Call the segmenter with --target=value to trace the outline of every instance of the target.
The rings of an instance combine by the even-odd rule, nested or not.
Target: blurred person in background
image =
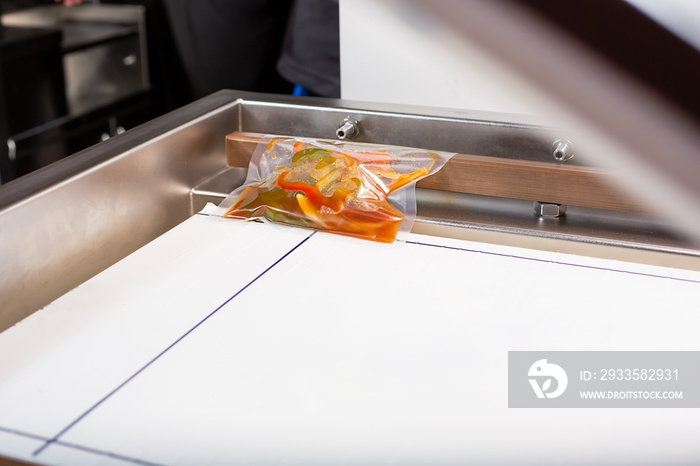
[[[292,92],[293,85],[282,78],[276,70],[276,64],[280,55],[287,22],[293,0],[163,0],[173,32],[176,44],[183,62],[195,98],[200,98],[222,89],[229,89],[288,94]]]
[[[295,0],[289,20],[281,54],[277,64],[277,70],[288,81],[297,85],[297,92],[301,88],[307,90],[309,95],[340,98],[340,92],[339,12],[338,0]]]
[[[331,97],[340,97],[339,34],[338,0],[164,0],[178,46],[196,98],[201,97],[221,89],[230,89],[289,94],[296,84],[296,94],[307,94]]]

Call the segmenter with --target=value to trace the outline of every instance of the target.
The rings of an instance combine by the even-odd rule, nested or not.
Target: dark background
[[[64,89],[64,78],[60,46],[61,34],[59,30],[42,30],[31,28],[0,27],[0,142],[0,183],[5,183],[99,142],[106,135],[115,136],[117,126],[129,129],[191,102],[194,96],[174,41],[162,0],[102,0],[101,4],[137,4],[145,7],[150,89],[77,117],[69,117]],[[49,0],[0,0],[0,12],[5,13],[36,6],[56,4]],[[11,161],[6,142],[10,138],[16,141],[15,155]]]

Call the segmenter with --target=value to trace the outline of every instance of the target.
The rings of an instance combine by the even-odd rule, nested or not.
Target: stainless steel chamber
[[[231,91],[219,92],[0,187],[0,330],[9,327],[193,215],[208,202],[217,202],[244,181],[245,169],[226,167],[225,138],[230,132],[244,131],[335,139],[337,130],[350,118],[358,123],[356,140],[548,163],[555,169],[559,162],[552,157],[552,143],[562,137],[558,129],[520,116],[374,104],[317,98],[302,98]],[[533,212],[533,199],[506,199],[436,190],[418,189],[418,215],[414,232],[696,269],[700,269],[700,246],[681,237],[653,215],[610,211],[570,206],[564,217],[544,217]]]

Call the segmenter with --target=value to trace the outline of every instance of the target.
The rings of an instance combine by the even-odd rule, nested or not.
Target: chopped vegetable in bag
[[[386,243],[393,242],[400,231],[409,231],[415,218],[415,182],[439,169],[451,155],[420,150],[333,141],[324,141],[299,138],[268,136],[262,140],[252,158],[246,183],[234,192],[220,205],[220,209],[226,209],[225,218],[256,219],[305,227]]]

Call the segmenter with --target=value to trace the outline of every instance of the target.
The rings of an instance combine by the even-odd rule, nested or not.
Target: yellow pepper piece
[[[329,165],[335,162],[335,157],[331,155],[324,158],[316,164],[315,168],[316,170],[320,170]]]
[[[284,139],[282,138],[272,138],[269,143],[265,151],[265,152],[269,152],[274,146],[277,142],[278,141]]]
[[[314,205],[309,201],[307,197],[300,193],[296,193],[296,199],[303,213],[309,218],[315,220],[319,220]]]
[[[398,179],[391,183],[388,187],[388,192],[392,192],[424,176],[428,175],[429,171],[425,167],[411,173],[401,175]]]
[[[332,184],[340,179],[341,175],[340,170],[333,170],[326,175],[314,185],[322,192],[325,192],[329,188],[330,188]]]

